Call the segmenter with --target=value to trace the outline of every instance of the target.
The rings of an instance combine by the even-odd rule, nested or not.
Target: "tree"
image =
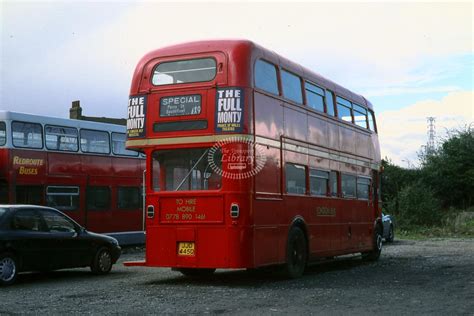
[[[389,212],[395,214],[399,214],[399,195],[401,190],[406,186],[414,182],[419,176],[420,170],[414,169],[406,169],[398,166],[392,163],[390,159],[386,158],[382,160],[383,172],[381,176],[381,186],[383,206]]]
[[[451,132],[449,138],[433,153],[424,157],[422,164],[422,173],[421,173],[423,185],[427,185],[433,189],[434,193],[441,201],[443,208],[453,207],[465,209],[474,205],[474,134],[472,128],[469,127],[463,130]]]

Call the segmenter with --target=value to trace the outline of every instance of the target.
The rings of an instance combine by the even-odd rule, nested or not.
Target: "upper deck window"
[[[112,152],[117,155],[121,155],[138,157],[138,152],[127,150],[125,147],[126,138],[126,134],[122,133],[112,133]]]
[[[369,110],[368,117],[368,127],[370,130],[375,132],[376,131],[375,128],[375,121],[374,114],[373,112]]]
[[[307,104],[312,108],[321,112],[325,112],[324,105],[324,97],[325,93],[324,90],[308,82],[305,82],[305,88],[306,92]]]
[[[279,93],[278,85],[276,68],[274,65],[262,60],[257,60],[255,67],[255,85],[256,87],[276,95],[280,94]]]
[[[339,97],[336,98],[337,102],[338,118],[339,118],[345,121],[352,122],[352,112],[351,107],[352,109],[351,102],[349,102],[349,101]]]
[[[281,76],[283,92],[283,95],[288,99],[296,102],[302,104],[302,96],[301,81],[299,77],[287,71],[283,70],[282,69]]]
[[[353,104],[354,123],[359,126],[365,128],[367,128],[367,110],[363,107],[359,105],[355,104]]]
[[[5,122],[0,122],[0,146],[2,146],[6,144],[6,126]]]
[[[333,92],[329,90],[326,90],[325,97],[326,95],[326,108],[327,114],[332,115],[330,116],[335,116],[334,103]]]
[[[19,122],[17,121],[12,123],[13,144],[15,147],[32,148],[43,148],[43,139],[42,128],[41,124],[24,122]]]
[[[80,135],[81,133],[81,151],[91,153],[110,154],[110,145],[109,136],[108,132],[104,131],[86,130],[81,130]]]
[[[153,85],[162,85],[177,84],[209,81],[215,78],[216,74],[216,61],[212,58],[200,58],[198,59],[184,60],[168,62],[165,62],[158,64],[153,73],[152,81]]]
[[[78,152],[78,132],[76,128],[57,126],[51,126],[49,125],[45,127],[45,132],[46,148],[51,150],[70,151]]]

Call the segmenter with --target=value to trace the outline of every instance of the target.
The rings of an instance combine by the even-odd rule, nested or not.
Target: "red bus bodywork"
[[[144,56],[137,65],[132,81],[130,96],[146,97],[145,125],[141,135],[135,134],[127,139],[127,148],[142,150],[147,156],[146,205],[149,211],[146,220],[146,261],[127,264],[179,268],[252,268],[285,263],[287,259],[288,234],[292,226],[298,226],[303,230],[307,243],[308,260],[351,253],[374,251],[374,233],[380,226],[380,212],[378,202],[378,175],[380,163],[379,143],[375,129],[363,128],[334,116],[316,111],[306,105],[308,97],[304,92],[304,79],[334,93],[333,97],[340,97],[362,106],[373,116],[372,105],[364,98],[252,42],[243,40],[219,40],[188,43],[155,50]],[[248,149],[255,154],[255,145],[259,147],[266,159],[264,167],[253,176],[234,179],[223,177],[221,187],[215,190],[154,190],[153,154],[180,149],[207,148],[222,140],[233,136],[250,140]],[[211,58],[216,61],[216,73],[212,81],[156,85],[151,82],[157,65],[174,61],[197,59]],[[218,91],[229,87],[242,89],[243,120],[237,132],[224,130],[216,126]],[[163,116],[160,107],[166,97],[200,95],[202,111],[196,115]],[[311,168],[336,172],[338,176],[336,196],[313,196],[309,189]],[[279,93],[273,94],[257,87],[254,81],[255,64],[259,59],[277,66]],[[370,186],[367,199],[343,196],[341,189],[341,176],[346,174],[366,178]],[[283,96],[280,76],[283,69],[299,76],[302,86],[303,101],[299,104]],[[286,171],[287,164],[294,164],[305,169],[305,192],[290,192]],[[190,255],[179,251],[179,243],[192,242],[195,248]],[[168,130],[161,126],[172,126],[183,121],[183,129],[172,127]],[[233,206],[238,205],[239,216],[232,216]],[[161,188],[169,179],[161,174]],[[183,216],[187,209],[181,205],[188,206],[192,216]],[[200,125],[195,129],[189,127],[187,121]],[[230,148],[237,149],[245,145],[240,144]]]
[[[141,194],[145,161],[144,157],[125,151],[126,155],[114,154],[111,148],[110,153],[88,153],[82,151],[81,130],[98,131],[110,139],[111,135],[124,135],[125,130],[123,126],[18,113],[0,111],[0,204],[27,204],[46,205],[58,208],[87,229],[96,232],[109,234],[117,238],[121,243],[143,243],[143,210],[134,196],[134,205],[124,201],[127,197],[118,195],[124,191]],[[49,136],[45,131],[46,127],[55,128],[64,128],[76,133],[76,148],[72,150],[58,150],[48,149],[47,141]],[[108,192],[108,200],[103,200],[105,204],[93,209],[93,201],[86,205],[90,189],[99,188]],[[24,137],[26,143],[36,137],[24,129],[22,134],[14,130],[13,124],[24,124],[37,127],[38,138],[34,144],[21,144],[18,137]],[[47,200],[55,197],[65,204],[57,205],[54,200]]]

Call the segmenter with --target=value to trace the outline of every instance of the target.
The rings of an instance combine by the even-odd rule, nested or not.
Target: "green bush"
[[[415,184],[411,184],[406,186],[401,190],[398,198],[399,210],[398,225],[402,228],[409,228],[415,226],[432,226],[441,225],[443,221],[443,213],[441,210],[441,203],[435,196],[433,191],[428,187],[424,186],[421,182],[416,182]]]

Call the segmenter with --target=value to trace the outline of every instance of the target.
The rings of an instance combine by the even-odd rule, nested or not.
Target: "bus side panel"
[[[81,158],[78,154],[62,153],[56,153],[48,152],[48,165],[49,175],[78,175],[82,174],[81,165]]]
[[[278,100],[255,91],[254,96],[255,126],[255,133],[256,135],[278,140],[283,133],[283,108]]]
[[[254,203],[254,210],[253,214],[254,222],[254,262],[256,267],[281,262],[281,258],[279,256],[281,245],[280,239],[279,223],[282,216],[282,201],[274,201],[270,200],[256,199]]]

